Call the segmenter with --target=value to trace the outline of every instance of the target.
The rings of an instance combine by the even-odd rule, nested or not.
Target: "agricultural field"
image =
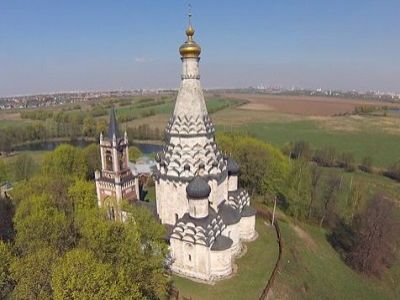
[[[326,146],[333,146],[341,152],[352,152],[359,163],[366,155],[371,157],[374,165],[385,168],[400,159],[400,119],[398,114],[389,112],[385,115],[372,113],[355,115],[351,114],[358,106],[369,106],[373,107],[386,106],[394,110],[400,106],[398,104],[356,100],[315,97],[307,97],[279,96],[269,96],[230,94],[224,94],[224,97],[234,98],[239,97],[247,102],[243,105],[222,110],[214,114],[213,119],[219,130],[224,131],[238,131],[252,135],[276,146],[281,147],[291,142],[302,140],[309,142],[313,147],[318,148]]]

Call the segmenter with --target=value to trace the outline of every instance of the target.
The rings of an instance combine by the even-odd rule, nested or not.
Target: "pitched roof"
[[[114,107],[112,107],[110,111],[109,118],[108,136],[111,141],[112,141],[114,134],[117,139],[120,137],[119,132],[119,130]]]

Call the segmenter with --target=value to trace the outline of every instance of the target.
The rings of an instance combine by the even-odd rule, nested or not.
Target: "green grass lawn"
[[[342,261],[338,255],[326,240],[325,236],[326,232],[321,228],[305,225],[300,225],[304,229],[305,235],[301,236],[288,223],[280,222],[282,235],[284,240],[284,250],[281,273],[277,276],[273,290],[274,299],[361,299],[365,300],[372,299],[400,299],[400,293],[399,288],[395,283],[400,281],[400,267],[396,266],[391,269],[384,280],[380,281],[376,279],[367,278],[355,272]]]
[[[259,235],[258,239],[253,242],[247,243],[248,251],[244,256],[236,260],[238,267],[238,272],[234,277],[218,282],[214,285],[210,285],[198,283],[177,276],[173,276],[174,283],[180,292],[180,296],[191,297],[193,300],[198,299],[204,300],[209,299],[227,299],[231,300],[258,299],[268,280],[274,267],[278,253],[278,248],[276,240],[276,233],[271,227],[267,227],[260,218],[256,223],[256,229]]]
[[[351,152],[359,162],[366,156],[371,156],[373,160],[373,164],[377,166],[384,167],[391,165],[400,158],[400,136],[386,132],[377,128],[366,129],[361,131],[347,132],[343,131],[329,130],[322,127],[319,121],[309,120],[301,120],[303,121],[263,123],[252,123],[243,125],[239,130],[250,133],[252,135],[279,147],[281,147],[287,143],[302,140],[308,141],[313,147],[318,148],[325,146],[334,146],[338,152]]]

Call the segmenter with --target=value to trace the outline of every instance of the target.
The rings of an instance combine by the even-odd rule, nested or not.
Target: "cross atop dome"
[[[189,4],[188,22],[188,26],[186,30],[186,32],[187,40],[181,46],[179,49],[182,59],[185,58],[198,58],[201,52],[201,47],[193,40],[193,36],[195,32],[195,31],[191,23],[192,12],[191,11],[191,5]]]

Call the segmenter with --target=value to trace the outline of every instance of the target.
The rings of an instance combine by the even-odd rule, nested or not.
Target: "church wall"
[[[238,187],[238,176],[234,175],[232,175],[228,177],[228,191],[236,191]]]
[[[209,203],[208,198],[205,198],[203,199],[189,200],[189,213],[191,217],[198,218],[203,218],[207,216],[208,214],[209,207]]]
[[[239,223],[240,233],[240,238],[246,240],[248,240],[253,238],[255,234],[255,214],[254,216],[244,217],[242,217]]]
[[[221,234],[232,239],[233,243],[231,247],[231,251],[233,255],[235,255],[239,253],[241,249],[241,245],[240,240],[241,237],[240,232],[239,223],[235,224],[232,224],[227,226]]]
[[[211,273],[215,276],[226,276],[231,274],[232,272],[232,258],[231,249],[229,248],[223,251],[211,251]]]
[[[172,256],[174,260],[172,266],[172,270],[183,275],[193,277],[199,278],[205,280],[210,280],[210,252],[209,248],[203,245],[195,244],[188,242],[172,238],[170,241],[170,247]]]
[[[188,203],[186,195],[186,184],[173,183],[172,181],[164,180],[160,180],[157,193],[158,211],[159,216],[163,224],[169,224],[173,225],[176,221],[176,214],[180,219],[188,210]]]

